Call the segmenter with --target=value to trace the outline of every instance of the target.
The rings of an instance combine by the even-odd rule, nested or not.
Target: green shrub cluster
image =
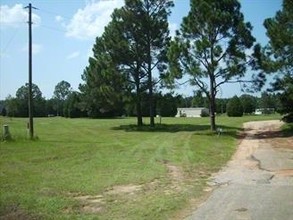
[[[227,115],[230,117],[242,117],[243,115],[243,108],[242,104],[240,100],[237,96],[233,96],[235,97],[231,98],[227,105]]]

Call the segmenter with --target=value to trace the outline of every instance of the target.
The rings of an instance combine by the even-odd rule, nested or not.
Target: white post
[[[6,140],[10,140],[11,138],[11,136],[9,130],[9,126],[7,125],[3,125],[3,139]]]

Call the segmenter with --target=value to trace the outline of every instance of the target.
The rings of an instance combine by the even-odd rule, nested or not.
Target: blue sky
[[[28,38],[27,11],[23,8],[30,3],[39,10],[33,10],[33,83],[37,84],[42,92],[44,97],[48,98],[52,97],[55,85],[64,79],[70,83],[74,90],[78,90],[78,85],[83,82],[81,78],[84,69],[88,64],[88,59],[91,54],[92,47],[96,36],[100,36],[103,32],[104,26],[109,22],[111,13],[115,7],[121,7],[123,4],[123,0],[33,0],[29,1],[25,0],[0,0],[1,9],[0,12],[0,100],[5,99],[9,94],[15,96],[16,90],[28,81],[28,57],[27,46]],[[263,46],[268,40],[265,34],[265,30],[262,24],[264,19],[275,15],[276,11],[281,9],[282,0],[241,0],[242,10],[245,16],[245,20],[251,22],[254,28],[252,33]],[[187,15],[189,8],[189,0],[175,0],[175,6],[172,10],[172,14],[169,20],[171,32],[180,27],[183,16]],[[238,84],[232,85],[230,84],[222,87],[221,97],[229,97],[242,94]],[[188,95],[192,95],[193,87],[186,85],[177,91],[179,94]]]

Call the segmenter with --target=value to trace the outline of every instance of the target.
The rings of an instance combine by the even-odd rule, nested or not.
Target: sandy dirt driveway
[[[249,122],[244,124],[246,137],[241,142],[231,161],[218,173],[213,176],[209,184],[213,190],[210,197],[202,204],[198,208],[188,219],[191,220],[293,220],[293,137],[282,137],[278,131],[282,124],[280,121],[263,121],[261,122]]]

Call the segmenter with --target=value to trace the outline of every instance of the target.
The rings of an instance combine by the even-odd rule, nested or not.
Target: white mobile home
[[[199,117],[208,116],[209,114],[209,110],[206,108],[200,107],[202,108],[177,108],[177,113],[175,117]]]

